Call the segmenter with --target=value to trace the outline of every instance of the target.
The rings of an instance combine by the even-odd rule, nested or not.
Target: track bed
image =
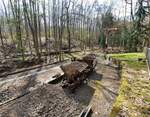
[[[6,93],[7,95],[7,89],[11,89],[12,90],[11,86],[15,84],[19,84],[18,87],[15,85],[15,88],[13,88],[13,92],[14,91],[10,97],[14,96],[14,100],[8,102],[0,106],[0,116],[5,117],[14,117],[27,116],[40,117],[38,116],[45,117],[45,116],[52,117],[75,117],[79,116],[83,109],[91,104],[93,112],[92,117],[106,117],[110,114],[114,100],[116,99],[118,90],[120,83],[119,70],[111,66],[106,66],[103,58],[102,55],[97,55],[98,60],[98,64],[95,71],[88,76],[88,82],[87,84],[83,84],[79,87],[76,89],[75,93],[69,93],[69,89],[62,89],[60,85],[60,83],[56,84],[48,84],[44,82],[48,79],[49,79],[49,76],[55,73],[57,71],[59,71],[59,69],[49,68],[40,71],[38,72],[37,70],[37,74],[31,75],[28,77],[24,77],[22,73],[20,79],[18,75],[14,77],[9,76],[8,81],[4,78],[5,79],[1,80],[0,87],[1,87],[0,92],[0,99],[2,95],[2,93]],[[6,97],[6,100],[0,100],[3,102],[11,99]],[[16,99],[15,96],[20,96]],[[30,72],[30,74],[34,73],[35,72]]]

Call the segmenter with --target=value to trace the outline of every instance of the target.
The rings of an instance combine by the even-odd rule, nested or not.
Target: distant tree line
[[[150,32],[150,1],[148,0],[138,0],[133,2],[133,0],[124,0],[125,5],[124,12],[125,10],[124,16],[123,18],[119,18],[119,13],[117,17],[112,14],[112,6],[103,14],[102,15],[101,21],[102,23],[100,31],[102,33],[99,35],[100,45],[103,48],[105,48],[105,46],[114,47],[119,47],[120,49],[122,48],[127,51],[129,52],[142,51],[143,49],[143,47],[150,47],[150,40],[149,36]],[[127,11],[130,11],[130,15],[128,17]],[[109,39],[106,41],[107,37]],[[108,42],[108,46],[107,44]]]
[[[63,59],[63,53],[65,49],[70,53],[74,45],[82,50],[88,49],[92,49],[98,45],[102,49],[106,49],[109,47],[116,47],[125,49],[129,51],[137,51],[141,50],[145,46],[150,46],[149,31],[150,33],[150,13],[149,0],[136,0],[136,9],[133,8],[133,0],[124,0],[125,6],[125,12],[124,18],[119,18],[119,13],[117,17],[117,15],[113,13],[113,4],[108,5],[106,4],[99,4],[97,0],[90,5],[88,1],[80,0],[8,0],[8,2],[2,0],[0,15],[0,51],[5,59],[13,53],[16,54],[20,54],[22,60],[26,60],[26,54],[30,52],[30,56],[36,56],[39,61],[44,54],[51,58],[52,57],[51,53],[56,52],[57,54],[55,58],[60,61]],[[130,6],[130,20],[126,15],[127,10],[127,6]]]
[[[0,25],[0,32],[1,44],[2,52],[5,58],[9,54],[5,51],[8,45],[15,46],[17,50],[21,55],[23,60],[25,60],[25,52],[29,52],[40,60],[42,52],[43,52],[50,56],[51,51],[55,51],[59,53],[59,60],[63,59],[62,58],[63,44],[65,41],[67,44],[67,50],[71,53],[72,45],[78,41],[79,46],[82,50],[86,47],[92,48],[96,42],[96,10],[95,11],[96,1],[92,4],[88,4],[88,2],[81,1],[77,0],[8,0],[8,2],[2,0],[1,10]]]

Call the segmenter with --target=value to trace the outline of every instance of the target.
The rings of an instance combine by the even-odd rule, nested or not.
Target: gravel
[[[60,87],[56,85],[57,86],[51,85],[43,85],[36,90],[27,95],[24,96],[6,105],[1,106],[0,116],[3,117],[40,117],[74,117],[79,116],[84,107],[81,103],[79,105],[79,101],[73,97],[74,95],[75,94],[70,94],[69,92],[64,90]]]

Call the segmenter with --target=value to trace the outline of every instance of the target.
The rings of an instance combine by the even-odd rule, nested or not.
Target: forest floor
[[[54,54],[56,52],[52,52],[54,53],[50,56],[41,56],[41,60],[39,60],[33,56],[29,55],[30,56],[26,56],[24,62],[19,56],[17,57],[4,59],[4,58],[2,59],[1,57],[0,62],[0,78],[5,77],[12,74],[16,74],[16,73],[28,71],[33,69],[45,67],[46,66],[50,66],[51,64],[55,64],[59,63],[59,59],[58,55]],[[64,52],[62,55],[62,61],[67,61],[68,59],[70,60],[74,57],[78,57],[82,55],[86,55],[84,54],[87,52],[90,52],[90,50],[85,50],[87,51],[85,52],[80,50],[73,50],[69,55],[68,51]]]
[[[145,56],[144,53],[130,53],[126,54],[122,54],[110,55],[113,57],[122,61],[122,66],[123,66],[122,70],[122,74],[121,77],[122,77],[121,81],[121,85],[119,91],[119,95],[116,100],[113,106],[113,108],[111,114],[112,117],[149,117],[150,113],[150,82],[149,78],[146,64],[145,60]],[[140,57],[141,61],[138,60]]]
[[[68,91],[61,88],[60,83],[56,84],[47,84],[47,80],[49,80],[50,76],[60,73],[62,74],[62,72],[58,65],[53,66],[51,67],[34,70],[29,71],[29,73],[23,73],[9,76],[1,79],[0,84],[0,116],[5,117],[9,116],[13,117],[28,116],[35,116],[63,117],[74,117],[78,116],[84,108],[90,105],[92,106],[92,110],[93,112],[92,117],[104,117],[109,116],[114,102],[117,96],[120,83],[120,70],[112,66],[108,66],[104,63],[108,63],[104,59],[103,55],[96,52],[98,63],[95,72],[91,73],[89,77],[88,83],[82,85],[78,88],[76,90],[73,94]]]

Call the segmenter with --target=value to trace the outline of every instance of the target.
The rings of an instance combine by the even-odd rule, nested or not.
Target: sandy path
[[[90,80],[91,78],[89,85],[95,89],[95,92],[90,104],[91,105],[92,105],[93,112],[92,117],[109,117],[110,111],[111,113],[112,106],[117,96],[118,89],[120,85],[119,77],[118,72],[119,71],[112,67],[101,65],[103,64],[98,64],[96,71],[96,73],[92,73],[94,74],[90,76]]]

